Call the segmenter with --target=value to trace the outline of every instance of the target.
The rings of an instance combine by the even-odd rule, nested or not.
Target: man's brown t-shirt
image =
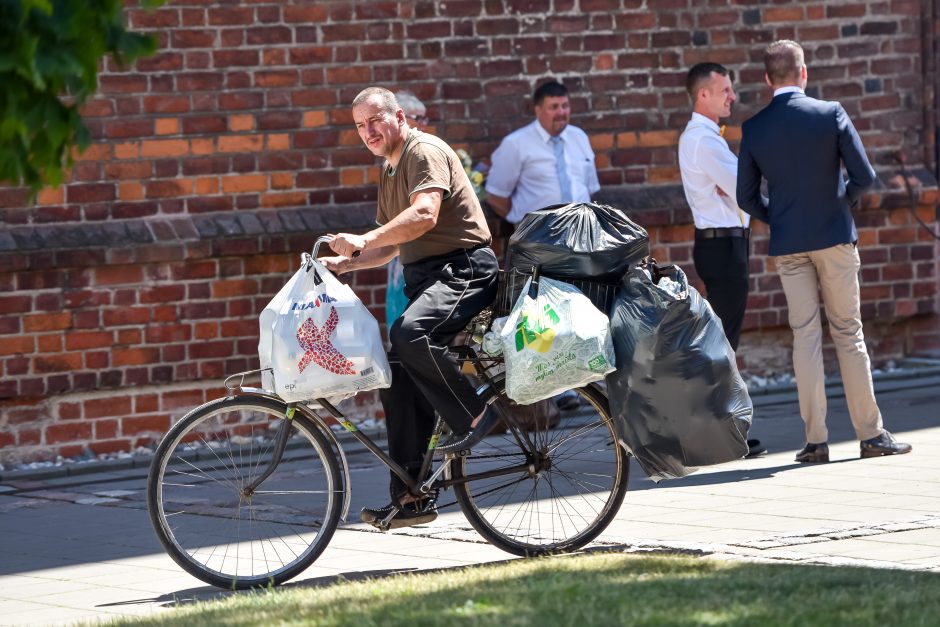
[[[393,169],[386,163],[380,178],[377,219],[378,224],[386,224],[410,206],[412,195],[420,191],[437,188],[443,190],[443,200],[435,227],[414,240],[399,245],[401,263],[409,264],[426,258],[490,243],[491,237],[482,209],[459,158],[445,142],[435,136],[410,128],[397,168]]]

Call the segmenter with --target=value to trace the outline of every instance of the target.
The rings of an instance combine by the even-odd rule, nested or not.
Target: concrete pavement
[[[830,399],[831,464],[806,466],[793,463],[793,455],[804,442],[794,396],[784,393],[754,398],[758,407],[752,433],[771,449],[767,456],[704,469],[684,479],[653,484],[635,465],[631,468],[630,490],[617,518],[595,545],[623,551],[677,551],[726,559],[763,560],[940,571],[940,377],[920,379],[914,389],[901,382],[879,384],[879,399],[887,428],[914,446],[914,454],[861,461],[842,398]],[[0,625],[66,624],[80,620],[151,614],[189,601],[227,595],[187,575],[164,554],[151,529],[146,511],[143,468],[43,480],[13,480],[0,485]],[[482,541],[453,507],[429,525],[381,535],[360,524],[344,524],[320,559],[288,586],[315,586],[333,582],[340,575],[348,579],[408,571],[449,568],[512,558]],[[354,498],[351,519],[363,504],[384,501],[385,484],[376,480],[376,464],[363,452],[350,455]]]

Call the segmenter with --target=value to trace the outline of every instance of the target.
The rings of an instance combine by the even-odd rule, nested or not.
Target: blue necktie
[[[555,136],[551,138],[555,158],[556,172],[558,177],[561,193],[561,197],[560,201],[566,203],[571,202],[572,198],[570,180],[568,174],[566,163],[564,145],[560,137]]]

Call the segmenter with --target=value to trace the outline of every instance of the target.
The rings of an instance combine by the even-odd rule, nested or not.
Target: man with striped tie
[[[534,92],[533,99],[536,120],[506,136],[493,154],[486,183],[487,201],[496,213],[512,224],[518,224],[527,213],[549,206],[572,202],[588,202],[600,188],[595,162],[595,157],[586,132],[570,124],[571,110],[567,87],[552,80],[539,86]],[[574,392],[565,392],[554,399],[561,410],[574,410],[580,405],[579,397]]]

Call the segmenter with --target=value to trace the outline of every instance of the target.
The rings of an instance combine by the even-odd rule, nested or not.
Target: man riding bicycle
[[[416,478],[435,423],[435,410],[453,431],[435,449],[448,454],[470,449],[495,425],[496,416],[477,395],[448,346],[468,322],[495,299],[499,264],[489,245],[492,239],[481,207],[457,154],[438,137],[407,127],[404,113],[391,90],[373,86],[360,92],[352,102],[353,118],[362,141],[373,154],[385,158],[379,183],[376,228],[360,235],[347,233],[334,234],[331,246],[338,256],[320,259],[335,274],[384,265],[398,254],[403,264],[408,307],[398,320],[389,321],[389,339],[397,362],[392,362],[392,385],[381,392],[388,434],[389,456]],[[383,507],[362,509],[361,520],[371,523],[385,520],[395,512],[390,529],[429,522],[437,517],[433,502],[416,498],[393,472],[391,479],[391,502]]]

